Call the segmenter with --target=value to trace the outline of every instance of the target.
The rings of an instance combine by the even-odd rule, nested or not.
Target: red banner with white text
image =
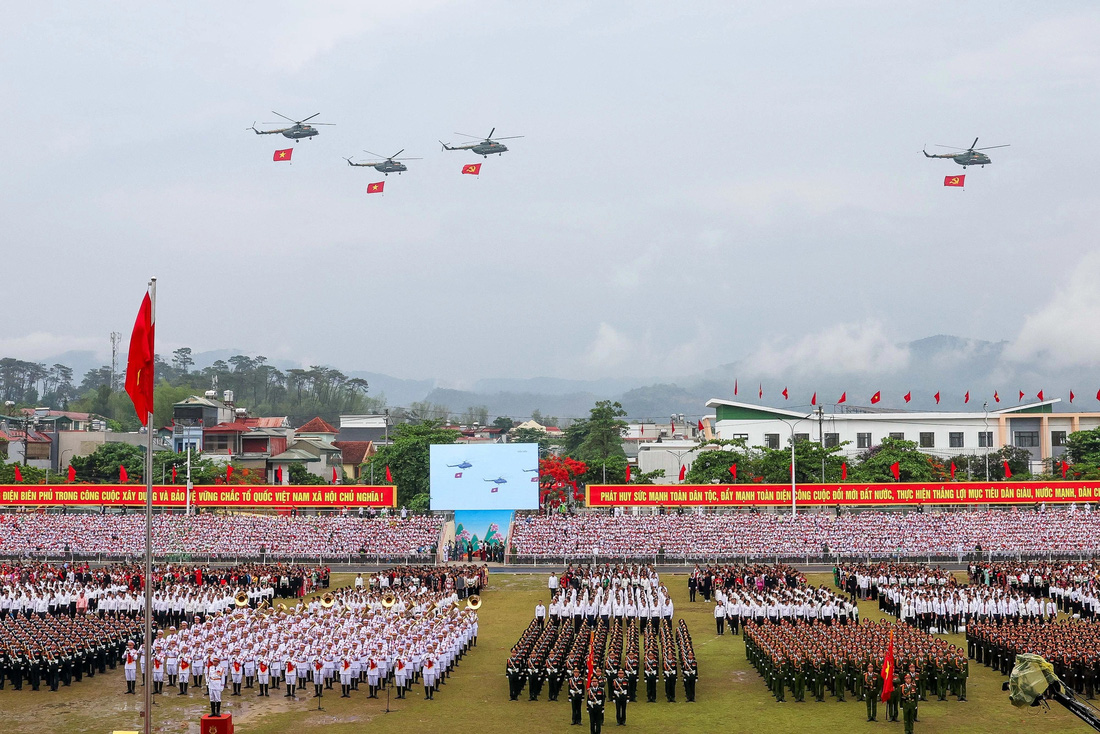
[[[1100,501],[1100,482],[984,482],[841,484],[802,484],[797,486],[797,506],[915,505],[960,505],[1095,502]],[[790,485],[762,484],[739,484],[735,485],[590,485],[586,487],[586,505],[590,507],[635,506],[698,506],[721,507],[789,506],[792,502]]]
[[[263,509],[370,507],[397,507],[396,487],[392,485],[305,485],[283,486],[259,485],[200,485],[192,490],[191,505],[197,507],[258,508]],[[142,485],[104,485],[82,484],[40,485],[0,485],[0,506],[145,506],[146,490]],[[153,485],[153,505],[162,508],[184,508],[186,503],[185,487],[177,485]]]

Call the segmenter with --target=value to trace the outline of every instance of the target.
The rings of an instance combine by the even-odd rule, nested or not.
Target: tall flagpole
[[[152,528],[153,487],[152,479],[154,436],[155,431],[153,411],[149,410],[147,424],[147,449],[145,459],[146,494],[145,511],[145,540],[144,585],[145,589],[144,644],[145,653],[144,668],[145,685],[144,690],[144,734],[152,734],[152,691],[153,687],[152,670],[153,661],[152,638]],[[155,325],[156,301],[156,277],[150,279],[149,288],[151,309],[150,322]],[[155,364],[155,348],[152,362]],[[155,372],[151,378],[155,381]]]

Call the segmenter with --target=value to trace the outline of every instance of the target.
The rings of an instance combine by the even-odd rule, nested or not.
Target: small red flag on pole
[[[950,464],[950,477],[952,481],[955,479],[956,470],[957,470],[956,464],[952,461]]]
[[[76,480],[76,470],[71,464],[68,468],[68,472],[67,474],[69,483]]]
[[[906,393],[903,397],[905,403],[909,403],[911,400],[911,391]]]
[[[625,482],[630,484],[631,480],[631,468],[629,464],[627,464],[625,470]]]
[[[843,462],[841,469],[841,481],[847,481],[847,475],[848,471],[846,462]]]
[[[872,405],[877,404],[881,399],[881,391],[876,391],[876,393],[871,397],[870,401]]]
[[[815,391],[811,399],[811,404],[812,406],[816,406],[817,396]]]
[[[226,481],[228,481],[232,478],[233,472],[233,467],[231,464],[227,464],[226,471]]]
[[[679,481],[684,481],[686,474],[686,465],[682,464],[680,468],[679,477]]]
[[[934,396],[935,402],[938,405],[940,402],[941,397],[940,392],[936,392]]]
[[[1022,401],[1025,395],[1025,393],[1021,390],[1020,389],[1018,400],[1021,401]]]
[[[1075,397],[1074,393],[1071,388],[1069,392],[1069,403],[1073,403]]]
[[[283,477],[282,466],[280,465],[276,467],[275,477],[277,484],[283,484]]]
[[[994,397],[995,402],[998,403],[1000,402],[999,393],[995,390]],[[1098,399],[1100,399],[1100,393],[1098,393]]]
[[[120,483],[128,483],[128,474],[125,466],[120,464],[119,469],[119,475]]]
[[[154,396],[155,325],[150,295],[147,291],[139,309],[132,334],[127,359],[127,368],[125,382],[125,390],[133,402],[139,420],[143,426],[148,426],[149,414],[153,412]]]
[[[172,483],[175,484],[177,479],[177,468],[174,464],[172,467],[171,473],[172,479]]]
[[[1037,396],[1038,400],[1043,401],[1044,399],[1044,392],[1041,388],[1040,390],[1037,394]]]
[[[785,387],[781,393],[785,400],[789,400],[789,396],[788,389]]]
[[[1010,468],[1008,460],[1003,460],[1003,465],[1005,477],[1007,479],[1012,477],[1012,472]]]
[[[23,483],[23,477],[20,469],[18,465],[14,465],[14,478],[17,483]]]
[[[336,484],[338,480],[337,469],[334,465],[332,468],[332,484]]]
[[[1066,478],[1068,468],[1068,464],[1063,460],[1060,464],[1061,475],[1062,479]]]
[[[964,396],[964,404],[968,403],[970,399],[970,395],[968,390]]]
[[[392,483],[393,479],[390,466],[386,464],[385,471],[386,482]]]
[[[846,392],[847,391],[843,392],[839,399],[838,398],[837,404],[841,404],[846,402]]]
[[[890,466],[890,470],[896,481],[900,481],[900,462],[895,462]]]
[[[735,378],[734,395],[737,396],[738,394],[738,382]]]
[[[735,463],[730,466],[728,470],[732,477],[735,482],[737,478],[737,464]]]

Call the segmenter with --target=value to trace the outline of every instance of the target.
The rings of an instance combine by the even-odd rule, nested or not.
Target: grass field
[[[564,696],[557,702],[542,700],[509,702],[504,667],[508,651],[530,619],[537,600],[546,598],[545,575],[493,575],[482,606],[479,643],[431,702],[422,699],[422,689],[414,689],[406,701],[391,700],[387,715],[385,698],[368,701],[364,690],[349,700],[327,690],[319,713],[314,699],[302,697],[291,704],[273,692],[270,699],[224,696],[224,711],[233,714],[236,731],[245,734],[305,733],[346,734],[367,730],[405,732],[447,731],[498,734],[580,731],[569,726],[569,704]],[[693,635],[700,671],[696,704],[683,703],[682,683],[675,704],[638,702],[629,706],[627,729],[642,732],[675,732],[686,731],[735,733],[790,732],[832,733],[902,731],[902,723],[885,723],[881,706],[878,723],[866,723],[864,704],[849,697],[844,704],[828,698],[824,702],[776,703],[746,659],[741,637],[715,635],[711,605],[687,602],[686,576],[665,577],[676,604],[676,616],[685,618]],[[4,732],[83,732],[100,734],[120,730],[141,730],[140,697],[121,695],[125,688],[121,667],[57,692],[0,690]],[[1085,732],[1089,728],[1062,708],[1015,710],[1000,689],[1004,678],[972,660],[967,702],[922,702],[916,731],[976,733],[1034,730],[1045,732]],[[161,732],[199,733],[198,721],[209,707],[201,691],[185,698],[172,692],[155,698],[154,729]],[[861,604],[861,617],[879,619],[876,604]],[[811,583],[831,584],[831,575],[811,575]],[[333,585],[350,583],[352,575],[334,575]],[[607,720],[615,730],[613,706],[608,705]],[[963,636],[947,637],[953,643],[964,646]]]

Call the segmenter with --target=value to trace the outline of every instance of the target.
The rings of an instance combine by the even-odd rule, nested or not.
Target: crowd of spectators
[[[748,512],[717,514],[680,513],[645,515],[586,513],[574,515],[530,516],[516,520],[512,539],[513,551],[521,555],[645,557],[661,553],[673,556],[792,556],[840,554],[852,556],[961,556],[978,550],[993,555],[1090,553],[1100,548],[1100,514],[1076,508],[1060,509],[975,510],[934,512],[886,512],[872,511],[842,514],[808,512],[796,515]]]
[[[440,516],[419,515],[361,518],[353,516],[182,515],[158,514],[153,519],[153,544],[156,555],[181,554],[224,557],[263,556],[281,558],[334,556],[358,554],[396,556],[433,552],[437,544],[443,520]],[[135,556],[144,553],[145,521],[141,514],[88,514],[2,513],[0,517],[0,556],[11,557],[57,556],[63,554]]]

